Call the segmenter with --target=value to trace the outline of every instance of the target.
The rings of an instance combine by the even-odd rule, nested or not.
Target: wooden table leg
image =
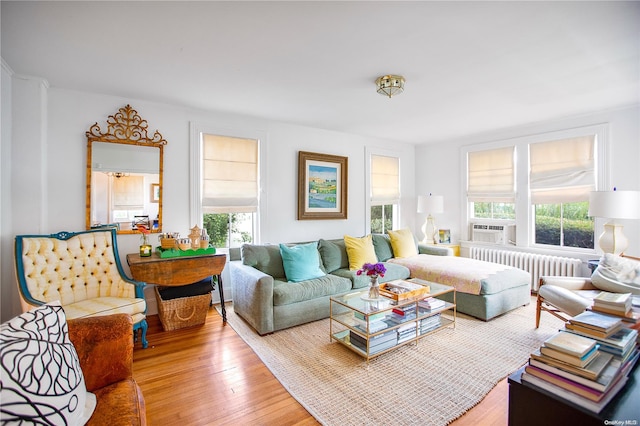
[[[223,320],[223,326],[227,324],[226,310],[224,297],[223,288],[222,278],[220,274],[217,277],[219,294],[220,298],[222,316]]]

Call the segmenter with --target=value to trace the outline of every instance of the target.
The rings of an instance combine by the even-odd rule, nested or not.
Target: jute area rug
[[[447,328],[425,337],[416,344],[409,344],[367,362],[347,348],[329,338],[329,319],[322,320],[280,331],[261,337],[234,312],[231,304],[227,308],[228,322],[256,353],[293,397],[301,403],[319,422],[325,425],[445,425],[456,419],[478,403],[501,380],[527,362],[530,353],[562,326],[561,321],[549,315],[543,316],[540,328],[535,330],[535,302],[527,305],[486,323],[459,313],[455,329]]]

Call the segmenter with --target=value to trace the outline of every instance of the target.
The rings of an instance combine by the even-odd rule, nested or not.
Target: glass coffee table
[[[456,320],[456,291],[454,287],[417,279],[409,279],[408,282],[430,287],[428,293],[419,296],[397,301],[384,296],[374,299],[368,299],[368,289],[330,298],[330,341],[335,340],[368,360],[404,345],[416,342],[426,336],[447,327],[455,328]],[[453,293],[453,303],[446,302],[435,297],[447,293]]]

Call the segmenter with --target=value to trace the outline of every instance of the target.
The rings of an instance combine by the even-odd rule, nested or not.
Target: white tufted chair
[[[117,250],[116,229],[99,229],[75,233],[65,232],[48,235],[18,235],[15,240],[15,250],[16,272],[23,311],[56,300],[60,301],[68,319],[123,313],[131,315],[134,323],[134,337],[140,329],[142,346],[146,348],[148,344],[146,338],[147,327],[146,316],[146,304],[143,291],[146,284],[130,279],[124,274]]]

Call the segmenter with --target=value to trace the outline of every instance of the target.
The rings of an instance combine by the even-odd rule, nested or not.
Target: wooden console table
[[[138,281],[164,286],[181,286],[191,284],[213,276],[217,276],[223,322],[224,325],[227,321],[221,274],[226,262],[226,254],[216,254],[167,258],[160,258],[156,252],[149,257],[142,257],[137,253],[126,254],[127,262],[130,268],[133,278]]]

